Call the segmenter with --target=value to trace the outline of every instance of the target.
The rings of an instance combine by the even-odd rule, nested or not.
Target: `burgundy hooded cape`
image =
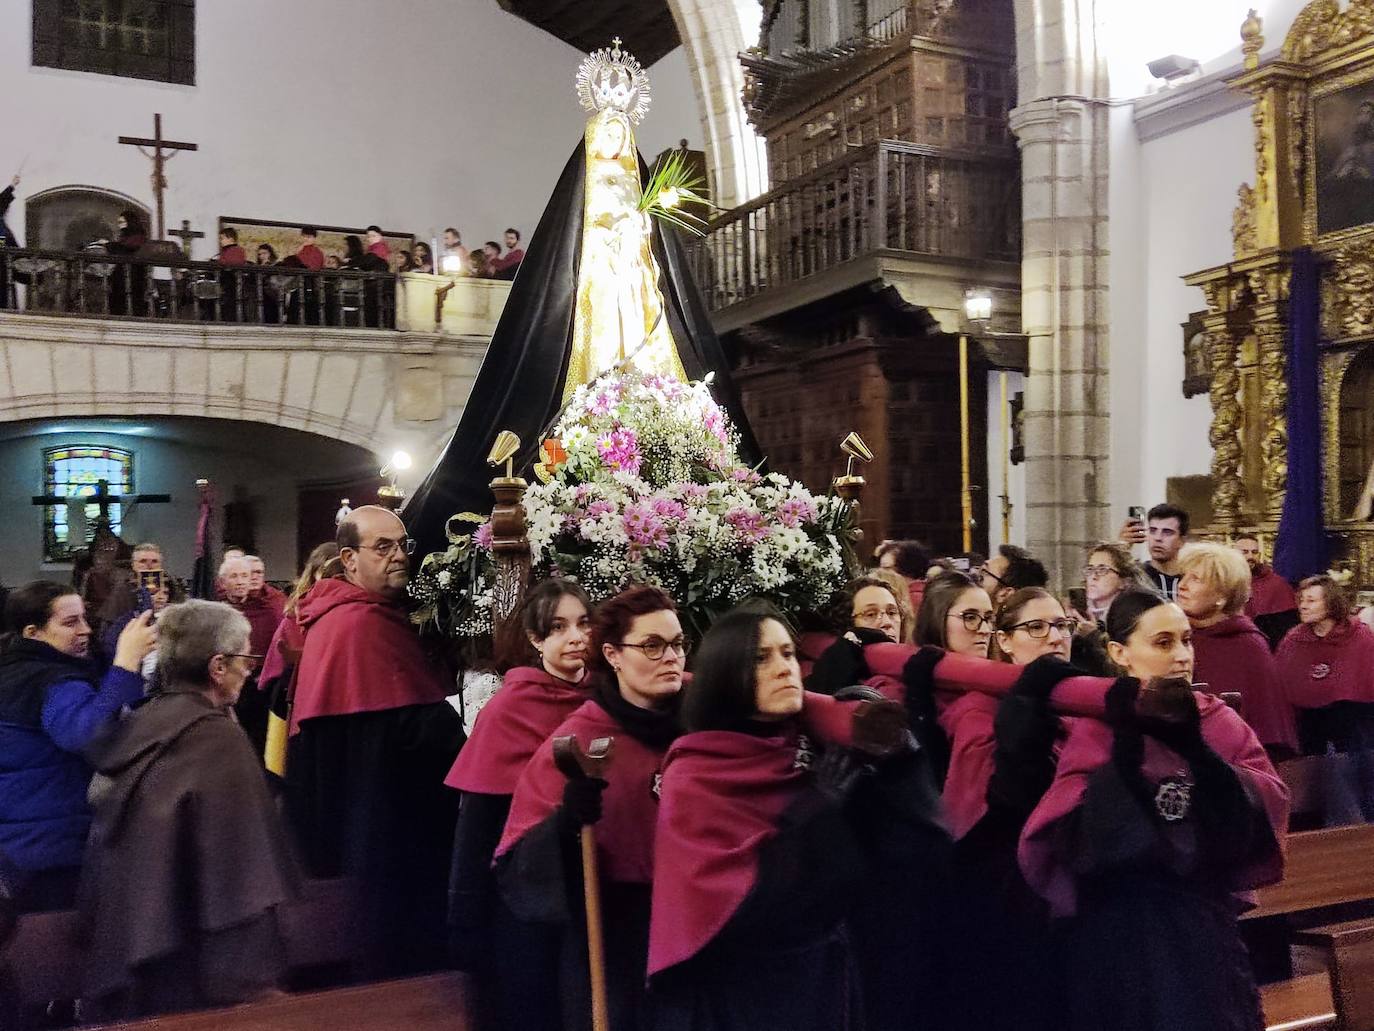
[[[951,835],[956,841],[968,834],[987,813],[986,793],[994,768],[994,720],[1000,700],[989,695],[971,691],[954,698],[940,707],[939,722],[950,742],[950,761],[943,793],[943,801]]]
[[[497,795],[514,795],[519,780],[532,755],[571,714],[588,700],[588,693],[582,685],[574,685],[535,667],[516,667],[506,673],[501,686],[479,713],[473,732],[444,781],[447,786],[461,791]]]
[[[1113,731],[1108,725],[1094,720],[1075,720],[1060,755],[1055,780],[1024,827],[1019,852],[1019,863],[1029,885],[1048,901],[1055,916],[1072,916],[1076,911],[1075,876],[1056,851],[1058,824],[1080,806],[1091,774],[1112,759]],[[1276,847],[1248,867],[1236,871],[1228,889],[1239,893],[1280,881],[1283,871],[1282,843],[1287,829],[1289,794],[1252,729],[1225,703],[1210,694],[1197,694],[1202,736],[1210,748],[1235,769],[1244,782],[1261,800],[1274,833]],[[1173,751],[1146,735],[1141,774],[1154,785],[1178,772],[1184,761]]]
[[[596,702],[588,699],[541,743],[519,777],[507,822],[495,854],[498,858],[514,847],[525,835],[561,806],[566,777],[555,766],[552,751],[555,737],[574,735],[584,751],[595,738],[612,737],[616,740],[606,778],[609,783],[603,794],[603,818],[595,824],[599,874],[605,881],[647,885],[653,878],[653,831],[658,805],[655,789],[663,752],[652,748],[628,734],[614,718]]]
[[[1304,709],[1324,707],[1340,701],[1374,703],[1374,633],[1355,618],[1338,624],[1324,637],[1318,637],[1310,625],[1302,624],[1290,630],[1279,646],[1276,661],[1288,699],[1293,705]]]
[[[718,934],[754,887],[761,845],[777,833],[780,816],[810,781],[806,768],[800,764],[803,733],[841,746],[852,744],[853,703],[807,692],[802,715],[779,725],[777,736],[762,737],[736,731],[701,731],[683,735],[672,745],[663,761],[663,787],[654,850],[656,856],[648,966],[650,976],[692,958]]]
[[[304,635],[293,612],[282,616],[267,648],[259,676],[259,683],[264,686],[287,672],[294,663],[290,656],[299,656],[304,646]]]
[[[1244,608],[1244,614],[1252,619],[1262,616],[1291,611],[1297,608],[1293,586],[1269,566],[1264,565],[1253,573],[1251,583],[1251,595]]]
[[[1236,614],[1208,627],[1194,627],[1193,640],[1195,655],[1194,680],[1200,684],[1206,684],[1210,693],[1217,695],[1228,692],[1237,692],[1242,696],[1244,717],[1264,745],[1298,750],[1295,715],[1280,680],[1278,669],[1265,637],[1248,616]]]
[[[305,633],[305,645],[299,667],[290,731],[296,734],[302,721],[319,717],[373,712],[443,701],[454,688],[450,676],[427,656],[403,607],[340,578],[330,578],[318,582],[299,603],[299,621]]]

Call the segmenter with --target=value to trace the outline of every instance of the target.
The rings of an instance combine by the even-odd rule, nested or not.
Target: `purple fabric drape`
[[[1288,383],[1287,426],[1288,436],[1287,487],[1274,556],[1274,566],[1279,574],[1294,583],[1327,569],[1328,555],[1322,508],[1321,433],[1319,389],[1320,293],[1317,258],[1308,247],[1294,251],[1290,287],[1287,368]]]

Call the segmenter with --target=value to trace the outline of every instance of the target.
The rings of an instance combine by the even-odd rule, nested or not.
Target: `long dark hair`
[[[132,209],[125,209],[118,214],[125,219],[126,226],[119,233],[120,239],[135,235],[146,236],[147,234],[142,215],[139,211]]]
[[[682,722],[688,731],[735,729],[756,715],[756,657],[763,624],[770,619],[786,626],[776,614],[756,607],[736,609],[717,620],[704,637],[696,653],[692,682],[684,692],[681,714]]]
[[[959,597],[971,587],[981,587],[980,583],[968,574],[958,571],[941,573],[927,583],[916,619],[915,638],[914,643],[918,645],[931,645],[943,648],[948,647],[946,630],[948,616]]]
[[[495,657],[497,668],[503,672],[519,666],[531,664],[531,646],[528,634],[542,641],[551,631],[556,612],[563,598],[570,596],[576,598],[583,606],[589,616],[594,612],[593,606],[582,587],[574,581],[557,577],[551,577],[539,583],[528,591],[522,603],[520,622],[521,633],[518,638],[514,634],[506,635]],[[539,665],[536,657],[534,664]]]
[[[53,604],[59,598],[77,594],[71,586],[48,580],[35,580],[9,591],[4,607],[4,633],[0,640],[0,651],[8,651],[22,638],[24,629],[31,625],[42,627],[47,624],[52,615]]]
[[[345,237],[346,252],[345,257],[345,262],[354,263],[361,260],[365,255],[365,251],[360,237],[350,234]]]

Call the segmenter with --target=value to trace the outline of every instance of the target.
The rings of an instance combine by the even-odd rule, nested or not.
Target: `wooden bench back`
[[[79,997],[82,960],[81,946],[76,939],[77,914],[74,910],[21,915],[13,938],[0,954],[0,974],[18,995],[21,1005],[41,1005],[52,999],[73,999]],[[277,914],[290,971],[312,967],[352,965],[358,957],[360,938],[356,928],[356,883],[347,879],[305,881],[299,898],[279,908]]]
[[[1374,898],[1374,824],[1343,827],[1290,834],[1287,839],[1285,878],[1279,883],[1258,891],[1258,908],[1247,913],[1247,919],[1301,912]]]
[[[475,1027],[470,1010],[471,989],[466,975],[456,971],[428,976],[270,999],[239,1007],[166,1016],[115,1025],[123,1031],[336,1031],[355,1028],[390,1028],[408,1031],[468,1031]]]

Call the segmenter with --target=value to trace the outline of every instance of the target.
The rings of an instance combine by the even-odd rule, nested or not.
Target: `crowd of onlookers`
[[[435,259],[429,244],[417,240],[411,249],[393,249],[377,225],[368,226],[364,236],[346,235],[344,251],[327,253],[318,246],[319,232],[314,226],[301,227],[299,248],[293,255],[279,256],[271,244],[261,243],[256,250],[254,264],[301,268],[308,271],[347,269],[372,272],[436,272]],[[500,242],[488,241],[480,248],[471,251],[463,245],[459,230],[451,227],[445,229],[437,271],[445,274],[494,279],[513,279],[524,256],[520,233],[516,228],[506,229],[504,254]],[[219,233],[219,250],[214,260],[221,265],[237,267],[249,264],[246,252],[240,244],[238,229],[227,227]],[[137,217],[136,213],[127,212],[123,218]]]

